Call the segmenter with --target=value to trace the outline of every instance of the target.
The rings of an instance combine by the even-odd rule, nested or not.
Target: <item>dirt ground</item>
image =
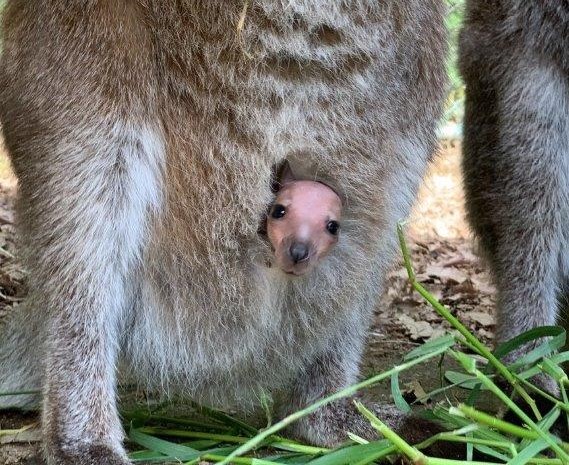
[[[407,235],[418,279],[486,342],[493,338],[494,321],[493,317],[494,291],[484,267],[473,250],[473,245],[465,219],[460,174],[460,148],[457,143],[447,142],[442,146],[440,155],[431,167],[420,192],[419,199],[407,229]],[[424,341],[441,335],[447,327],[435,313],[409,286],[403,266],[400,262],[388,276],[387,289],[377,308],[375,321],[370,332],[368,348],[362,367],[362,375],[366,376],[397,363],[402,355]],[[0,320],[17,306],[25,294],[25,272],[18,263],[18,252],[14,243],[13,202],[17,184],[9,170],[9,166],[0,146]],[[12,465],[37,463],[35,458],[41,439],[37,426],[37,415],[32,413],[0,412],[0,465]],[[438,382],[430,366],[403,378],[402,383],[414,391],[433,386]],[[387,395],[388,389],[379,389],[370,394],[384,399]],[[26,428],[19,432],[12,430]]]

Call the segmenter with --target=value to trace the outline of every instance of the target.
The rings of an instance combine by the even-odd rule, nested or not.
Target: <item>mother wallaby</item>
[[[148,388],[181,393],[214,405],[250,407],[261,390],[281,394],[285,413],[355,381],[364,338],[387,268],[396,251],[395,222],[407,215],[428,159],[435,148],[435,131],[444,92],[445,39],[442,0],[9,0],[5,11],[0,90],[0,115],[7,146],[20,182],[18,216],[30,277],[30,299],[7,323],[0,338],[0,391],[42,385],[45,449],[49,464],[127,464],[116,403],[116,363],[122,359]],[[301,277],[292,277],[269,265],[272,257],[268,242],[257,231],[271,199],[272,172],[286,159],[298,177],[324,181],[345,199],[342,233],[337,246],[315,270]],[[363,433],[364,424],[345,401],[331,406],[296,424],[292,433],[318,444],[333,444],[343,439],[345,430]],[[410,422],[410,436],[424,427]],[[19,406],[35,400],[22,395]]]

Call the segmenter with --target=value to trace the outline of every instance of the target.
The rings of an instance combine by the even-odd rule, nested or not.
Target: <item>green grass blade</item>
[[[259,433],[258,429],[226,413],[216,409],[195,403],[191,403],[192,406],[201,413],[215,420],[238,429],[239,430],[249,435],[253,436]]]
[[[510,465],[523,465],[528,463],[529,459],[533,458],[542,451],[548,448],[548,443],[544,439],[540,438],[531,443],[529,446],[520,451],[518,455],[507,462]]]
[[[411,407],[404,398],[401,391],[399,383],[399,373],[393,373],[391,377],[391,392],[393,400],[397,408],[403,412],[407,413],[411,412]]]
[[[438,338],[428,341],[416,348],[406,354],[403,359],[406,361],[430,354],[442,348],[449,348],[453,346],[456,342],[455,336],[451,334],[447,334]]]
[[[527,331],[501,344],[494,350],[494,354],[497,358],[501,358],[524,345],[530,342],[534,342],[535,340],[547,337],[555,337],[565,332],[563,328],[558,326],[542,326],[544,327],[535,328]]]
[[[454,385],[458,386],[464,389],[474,389],[480,383],[476,377],[463,373],[450,370],[445,372],[445,378]],[[482,387],[480,388],[483,390],[486,388]]]
[[[345,447],[334,451],[312,460],[308,463],[311,465],[345,465],[350,464],[364,460],[371,455],[375,455],[380,453],[384,453],[388,449],[392,450],[391,443],[387,440],[383,439],[378,441],[371,442],[367,444],[361,444]]]
[[[174,443],[145,434],[135,429],[131,429],[129,433],[129,439],[133,442],[153,451],[161,453],[169,457],[173,457],[180,461],[188,461],[199,457],[203,453],[199,451],[183,445]]]
[[[478,445],[474,444],[472,449],[475,449],[480,452],[484,454],[503,461],[504,462],[509,462],[507,461],[511,458],[493,448],[483,445]],[[469,461],[472,461],[471,457]]]

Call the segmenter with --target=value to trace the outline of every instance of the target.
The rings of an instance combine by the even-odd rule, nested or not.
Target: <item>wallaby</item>
[[[205,2],[194,0],[8,0],[5,7],[0,75],[0,120],[19,184],[17,214],[30,280],[30,299],[5,323],[0,339],[0,392],[42,385],[44,448],[49,464],[127,464],[116,400],[117,362],[125,365],[146,388],[168,393],[175,392],[215,406],[254,407],[261,391],[284,399],[279,411],[287,413],[356,381],[365,336],[387,270],[397,250],[396,221],[406,217],[436,142],[435,131],[445,91],[445,53],[444,2],[440,0],[353,1],[337,0],[214,0]],[[269,241],[257,232],[272,199],[272,172],[286,159],[299,178],[320,181],[342,196],[342,238],[325,259],[303,276],[289,276],[278,267],[267,266],[273,255]],[[295,424],[290,433],[317,444],[332,445],[344,439],[347,430],[366,435],[366,424],[347,399],[329,406]],[[428,435],[426,424],[397,415],[387,408],[380,414],[410,438]],[[34,397],[0,398],[0,403],[30,404]]]
[[[466,83],[466,110],[464,122],[464,150],[463,169],[469,219],[488,259],[498,289],[497,341],[502,342],[535,327],[555,324],[560,303],[565,303],[569,272],[569,3],[563,0],[536,1],[532,0],[468,0],[460,49],[462,73]],[[551,380],[541,379],[551,391],[557,390]],[[509,358],[514,358],[530,348],[526,347]]]
[[[274,251],[276,264],[287,274],[299,276],[308,272],[327,256],[338,241],[342,209],[342,203],[339,195],[328,186],[320,182],[307,180],[295,180],[290,170],[281,181],[281,186],[269,211],[266,228],[268,237]]]

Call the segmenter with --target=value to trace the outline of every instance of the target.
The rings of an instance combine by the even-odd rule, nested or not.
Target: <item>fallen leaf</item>
[[[432,278],[436,278],[445,283],[454,283],[458,284],[462,283],[468,279],[468,275],[464,272],[454,267],[447,267],[439,265],[434,264],[432,265],[428,265],[426,268],[425,274]]]
[[[424,321],[416,321],[412,318],[406,315],[399,316],[399,320],[404,326],[410,334],[410,338],[413,340],[423,340],[428,338],[432,336],[433,332],[433,328],[428,322]]]
[[[407,392],[410,392],[419,403],[426,404],[428,403],[429,398],[426,392],[418,380],[414,380],[409,383],[405,384]]]
[[[495,323],[494,317],[488,313],[475,311],[473,312],[466,313],[469,319],[482,325],[483,326],[493,326]]]

